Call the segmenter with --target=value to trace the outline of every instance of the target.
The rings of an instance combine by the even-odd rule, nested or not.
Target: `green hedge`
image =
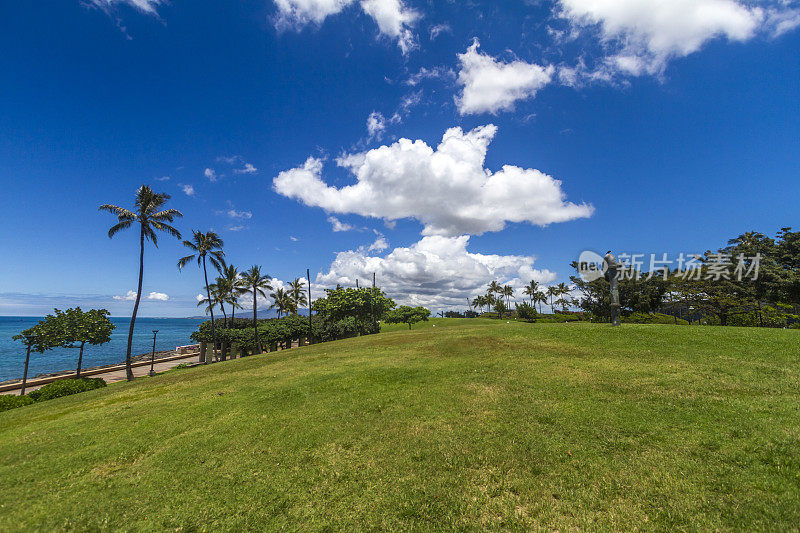
[[[32,392],[28,396],[35,401],[43,401],[105,387],[107,383],[101,378],[73,378],[69,379],[60,379],[46,385]]]
[[[0,395],[0,412],[11,409],[31,404],[35,402],[44,401],[56,398],[105,387],[107,382],[100,378],[71,378],[69,379],[60,379],[45,385],[38,389],[31,392],[27,396],[5,395]]]
[[[0,412],[15,408],[34,403],[34,400],[28,396],[21,396],[1,394],[0,397]]]

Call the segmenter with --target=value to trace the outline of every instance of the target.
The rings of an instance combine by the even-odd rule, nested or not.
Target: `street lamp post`
[[[159,330],[153,330],[154,337],[153,340],[153,347],[151,355],[151,367],[149,372],[149,376],[151,377],[155,376],[154,365],[154,359],[156,342],[156,338],[158,331]]]

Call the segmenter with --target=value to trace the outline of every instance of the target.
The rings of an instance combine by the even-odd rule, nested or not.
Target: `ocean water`
[[[156,341],[156,351],[172,350],[177,346],[191,344],[190,336],[203,320],[198,319],[143,318],[138,316],[135,326],[132,350],[132,355],[150,353],[153,345],[153,330],[158,330]],[[0,316],[0,381],[21,378],[24,371],[25,349],[21,341],[12,341],[13,336],[36,324],[43,317],[16,317]],[[83,368],[124,362],[130,318],[112,317],[112,321],[116,326],[112,333],[110,342],[100,346],[86,346],[84,351]],[[29,379],[38,374],[75,369],[79,352],[77,348],[57,348],[40,354],[36,352],[31,353],[28,375]]]

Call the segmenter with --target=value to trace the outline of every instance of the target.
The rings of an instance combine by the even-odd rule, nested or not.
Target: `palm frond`
[[[117,233],[122,230],[129,228],[134,222],[130,220],[125,220],[111,227],[108,232],[108,237],[111,238]]]
[[[179,239],[181,238],[181,233],[175,228],[167,224],[153,220],[151,223],[152,227],[157,230],[162,231],[170,235]]]
[[[111,213],[117,216],[121,220],[130,220],[132,221],[137,219],[137,215],[133,212],[121,207],[110,204],[102,204],[98,209],[98,211],[106,211]]]
[[[187,264],[192,261],[195,257],[195,255],[190,255],[179,259],[179,260],[177,264],[180,271]]]
[[[150,215],[150,219],[156,221],[160,221],[164,220],[172,222],[174,218],[178,218],[183,217],[183,214],[179,211],[175,209],[169,209],[157,212]]]

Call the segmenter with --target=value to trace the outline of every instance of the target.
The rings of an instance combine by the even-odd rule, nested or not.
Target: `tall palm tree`
[[[282,288],[278,288],[273,292],[269,295],[273,300],[273,304],[268,308],[271,309],[276,308],[278,313],[278,318],[280,318],[282,314],[288,312],[290,307],[290,303],[288,300],[286,291]]]
[[[534,297],[539,288],[539,284],[535,280],[531,280],[529,284],[524,287],[523,293],[528,296],[529,296],[531,303],[535,305]]]
[[[533,298],[535,302],[539,303],[539,312],[542,313],[542,304],[546,304],[547,302],[547,297],[546,293],[540,290],[537,290]]]
[[[223,241],[215,232],[211,231],[204,233],[193,229],[193,236],[192,241],[184,240],[183,245],[193,251],[193,254],[181,258],[178,262],[179,271],[187,264],[195,259],[200,267],[202,265],[207,294],[207,298],[209,302],[213,301],[211,296],[210,285],[208,281],[207,268],[206,262],[207,260],[219,271],[224,263]],[[213,305],[210,309],[212,338],[212,352],[216,352],[216,340],[213,309]],[[208,357],[205,362],[208,363]]]
[[[564,296],[568,295],[570,291],[569,286],[562,282],[557,285],[559,299],[562,304],[562,310],[566,312],[566,307],[568,303],[568,299],[564,298]]]
[[[237,268],[232,265],[224,265],[220,272],[221,276],[217,279],[217,283],[221,285],[221,291],[225,302],[231,306],[232,320],[235,318],[235,310],[243,307],[238,303],[239,298],[248,291],[243,285],[242,280]]]
[[[507,285],[502,287],[500,294],[506,297],[506,302],[508,307],[510,308],[510,297],[513,297],[513,288],[509,285]]]
[[[257,296],[267,298],[266,290],[272,291],[272,287],[270,283],[272,277],[261,273],[261,267],[255,265],[243,273],[241,278],[242,284],[246,292],[252,293],[253,297],[253,324],[257,348],[259,352],[263,351],[260,342],[258,334],[257,315]]]
[[[299,307],[307,305],[308,301],[304,291],[305,282],[296,277],[292,282],[289,283],[289,287],[287,293],[292,303],[292,310],[294,314],[298,314]]]
[[[110,239],[119,232],[138,222],[140,229],[139,241],[140,247],[138,284],[135,302],[130,322],[126,354],[126,375],[128,382],[134,379],[131,364],[132,338],[142,292],[144,253],[145,241],[150,241],[157,247],[157,236],[156,231],[161,231],[179,239],[181,235],[179,231],[171,225],[174,219],[184,215],[175,209],[162,209],[165,203],[170,199],[170,195],[163,193],[155,193],[148,185],[142,185],[136,193],[133,211],[110,204],[104,204],[99,207],[99,211],[107,211],[117,216],[118,222],[107,231]]]
[[[491,295],[492,294],[498,293],[499,294],[502,290],[502,286],[496,281],[492,281],[488,286],[487,294]]]
[[[558,288],[555,286],[550,286],[546,288],[546,293],[550,300],[551,312],[555,313],[554,312],[553,302],[553,298],[559,294]]]
[[[481,313],[483,312],[483,308],[485,304],[485,297],[482,295],[477,295],[472,301],[472,307],[480,309]]]

